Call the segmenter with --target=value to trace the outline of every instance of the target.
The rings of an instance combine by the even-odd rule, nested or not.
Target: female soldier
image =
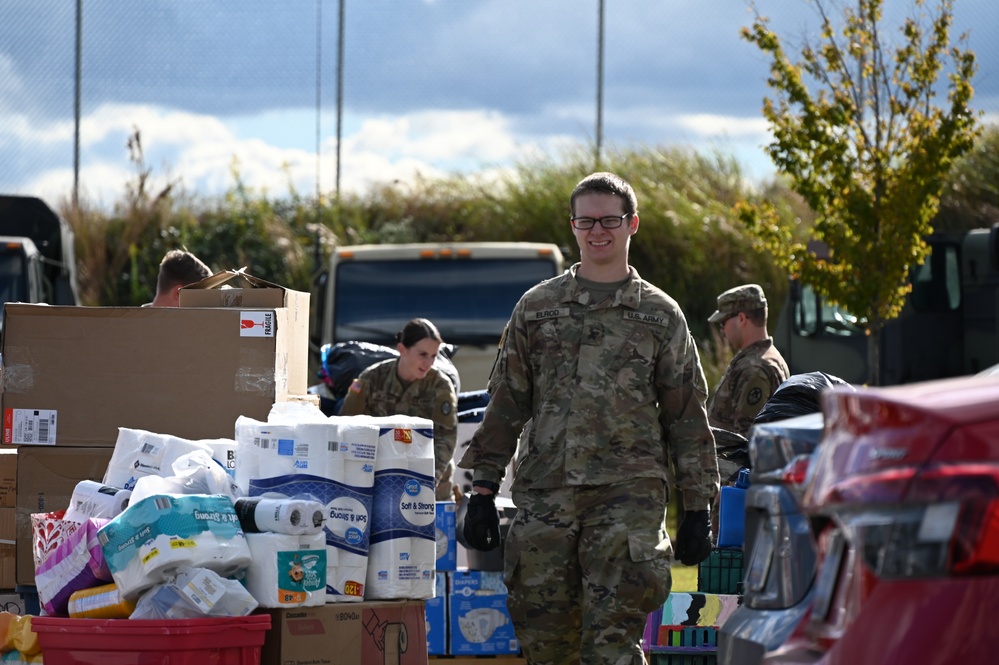
[[[385,360],[368,367],[351,384],[340,411],[339,415],[356,415],[387,416],[399,414],[430,419],[434,424],[434,443],[436,494],[438,500],[452,500],[453,456],[457,440],[457,396],[455,387],[447,376],[433,365],[443,340],[437,328],[428,319],[418,318],[408,322],[396,336],[399,357]]]

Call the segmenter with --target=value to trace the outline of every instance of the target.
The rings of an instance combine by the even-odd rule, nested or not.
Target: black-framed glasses
[[[587,230],[593,228],[595,224],[599,223],[604,229],[613,229],[621,226],[625,218],[631,217],[633,213],[626,213],[619,216],[605,216],[600,218],[584,217],[571,217],[570,221],[573,227],[578,230]]]

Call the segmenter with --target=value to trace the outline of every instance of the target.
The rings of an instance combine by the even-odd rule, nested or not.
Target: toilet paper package
[[[108,519],[88,518],[56,548],[36,569],[35,582],[40,603],[49,616],[67,616],[70,598],[74,592],[112,581],[112,576],[98,540],[99,529],[108,523]]]
[[[431,599],[434,594],[437,551],[435,522],[436,508],[433,438],[433,422],[427,419],[402,416],[369,419],[379,425],[378,453],[375,467],[374,498],[365,591],[365,599]]]
[[[450,620],[450,636],[449,655],[515,654],[519,652],[519,646],[506,605],[507,590],[503,582],[503,572],[497,571],[457,570],[448,573],[450,590],[448,601]]]
[[[277,533],[247,533],[246,537],[253,561],[246,570],[245,585],[262,608],[283,608],[305,606],[320,606],[326,604],[327,547],[325,533],[319,532],[311,535],[293,535]]]
[[[325,520],[324,506],[317,501],[285,498],[243,497],[235,501],[234,506],[245,534],[266,532],[293,535],[308,535],[322,533]]]
[[[157,433],[123,427],[119,430],[112,456],[103,480],[104,484],[130,490],[134,489],[136,479],[146,475],[163,476],[172,476],[172,463],[181,456],[196,450],[205,450],[211,455],[213,450],[205,443]]]
[[[362,421],[361,416],[317,420],[311,417],[296,423],[288,413],[283,413],[278,423],[264,423],[241,417],[236,426],[237,456],[237,483],[246,488],[249,497],[275,498],[280,497],[316,501],[322,506],[327,550],[327,602],[363,601],[368,552],[375,464],[379,430],[377,426]]]
[[[110,571],[124,599],[134,599],[145,590],[165,580],[183,566],[207,568],[226,578],[245,569],[250,563],[250,553],[230,497],[223,495],[154,495],[133,504],[99,530],[99,541]]]

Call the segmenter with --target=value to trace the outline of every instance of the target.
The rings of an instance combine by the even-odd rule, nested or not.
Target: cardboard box
[[[448,601],[449,621],[449,654],[454,656],[465,655],[484,655],[515,654],[519,653],[519,646],[506,605],[507,590],[503,581],[503,573],[496,571],[459,570],[448,573],[449,591]]]
[[[16,508],[12,507],[0,508],[0,589],[11,590],[17,586],[16,576],[16,544],[17,540],[16,525]]]
[[[12,508],[16,507],[17,450],[15,449],[0,449],[0,508]]]
[[[435,597],[425,601],[425,605],[427,632],[428,655],[446,655],[448,651],[448,644],[447,635],[448,631],[447,610],[447,573],[439,570],[436,574]]]
[[[32,555],[32,541],[31,514],[64,510],[68,507],[73,490],[81,480],[102,480],[112,453],[113,448],[61,448],[24,446],[18,450],[16,524],[16,584],[21,585],[34,585],[34,563]]]
[[[71,307],[6,303],[2,346],[4,445],[114,446],[120,426],[193,439],[233,438],[235,422],[240,415],[265,420],[273,403],[292,395],[306,394],[305,376],[308,350],[305,340],[307,315],[297,322],[290,320],[288,308],[262,309],[113,307]]]
[[[390,662],[396,665],[428,665],[424,602],[418,600],[326,604],[320,607],[270,610],[272,625],[267,634],[261,655],[261,665],[383,665]]]
[[[451,571],[456,570],[457,564],[456,515],[456,503],[452,501],[440,501],[436,503],[435,522],[436,548],[436,571]]]
[[[304,355],[289,364],[288,372],[289,394],[307,394],[308,382],[308,361],[310,293],[289,289],[253,276],[242,270],[223,271],[179,290],[179,303],[181,307],[204,307],[286,309],[288,318],[288,349],[301,349]]]

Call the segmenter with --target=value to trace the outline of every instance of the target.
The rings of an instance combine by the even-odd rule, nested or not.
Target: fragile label
[[[242,311],[240,314],[240,337],[273,337],[275,325],[274,316],[274,312],[270,311]]]
[[[4,417],[3,443],[11,445],[55,445],[56,441],[57,417],[57,410],[5,409]]]

